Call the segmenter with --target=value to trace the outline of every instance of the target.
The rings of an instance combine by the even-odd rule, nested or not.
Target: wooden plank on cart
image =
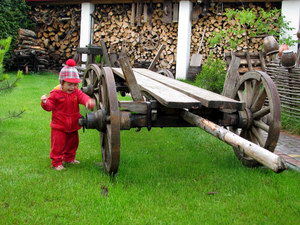
[[[234,111],[239,110],[243,110],[245,106],[245,103],[237,101],[232,99],[215,93],[195,86],[187,84],[183,82],[166,77],[149,70],[140,68],[133,69],[136,75],[138,73],[153,80],[157,81],[169,87],[185,94],[191,97],[200,101],[203,106],[210,108],[216,108],[222,110],[230,110]]]
[[[169,108],[197,108],[201,107],[201,103],[199,101],[180,92],[161,83],[135,72],[134,74],[137,82],[141,90],[149,94],[153,97],[159,102],[163,105]],[[124,79],[125,79],[121,68],[112,68],[113,72],[117,75]]]

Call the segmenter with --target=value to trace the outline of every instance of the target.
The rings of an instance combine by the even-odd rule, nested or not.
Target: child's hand
[[[96,104],[94,99],[89,99],[89,100],[86,104],[86,108],[88,108],[90,110],[94,109],[95,105]]]
[[[47,95],[43,95],[42,97],[41,95],[41,101],[44,103],[46,103],[47,99]]]

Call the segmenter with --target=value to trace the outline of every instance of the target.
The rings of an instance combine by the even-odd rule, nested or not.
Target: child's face
[[[72,83],[64,81],[62,84],[62,91],[69,93],[72,93],[77,87],[78,89],[78,83]]]

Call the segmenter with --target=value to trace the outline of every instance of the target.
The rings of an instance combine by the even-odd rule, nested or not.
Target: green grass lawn
[[[285,171],[279,175],[266,168],[251,169],[243,167],[235,157],[231,147],[197,128],[172,128],[152,129],[149,133],[145,128],[138,132],[134,130],[121,132],[121,161],[118,175],[113,179],[103,173],[99,165],[101,158],[99,133],[94,130],[80,131],[80,145],[77,156],[81,164],[68,166],[65,171],[55,171],[50,168],[49,150],[50,122],[51,113],[44,111],[40,106],[40,96],[50,91],[58,82],[56,75],[26,75],[17,88],[0,93],[0,118],[5,117],[8,111],[16,111],[26,107],[26,111],[21,118],[0,121],[0,224],[81,224],[185,224],[271,224],[300,224],[300,174],[293,171]],[[103,194],[103,188],[108,188],[108,195]]]

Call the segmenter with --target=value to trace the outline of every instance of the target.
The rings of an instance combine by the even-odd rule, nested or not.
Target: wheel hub
[[[93,85],[89,84],[87,86],[83,87],[82,86],[82,91],[87,94],[87,95],[92,96],[94,92],[94,88]]]
[[[81,117],[79,120],[79,125],[87,129],[97,129],[97,130],[102,132],[105,131],[106,126],[107,122],[107,118],[105,110],[101,109],[100,109],[95,112],[89,113],[85,116],[87,117]]]
[[[238,127],[243,128],[247,128],[247,129],[253,125],[253,116],[251,110],[249,108],[245,108],[245,110],[239,112],[239,122]]]

